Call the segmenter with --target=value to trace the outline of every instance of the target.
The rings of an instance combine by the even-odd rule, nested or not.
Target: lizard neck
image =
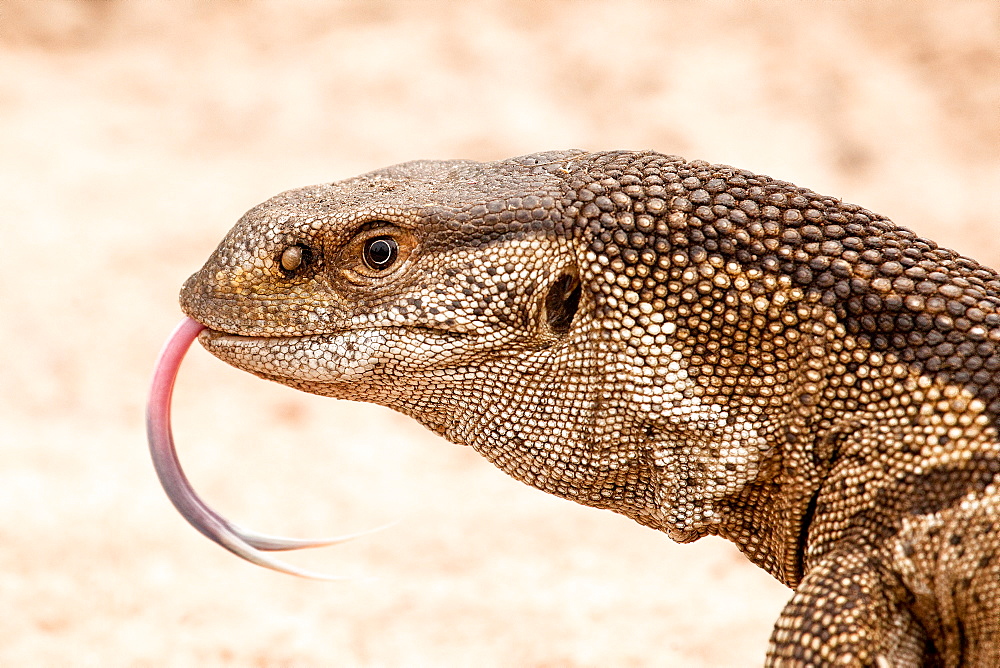
[[[452,441],[471,446],[512,477],[548,492],[588,505],[613,510],[685,543],[713,533],[732,540],[754,562],[788,585],[796,583],[802,568],[802,549],[815,495],[835,459],[830,442],[814,436],[831,431],[830,407],[820,400],[835,369],[832,358],[851,345],[829,310],[793,290],[776,291],[764,302],[756,299],[760,317],[742,329],[712,331],[704,348],[682,356],[666,342],[653,341],[637,356],[599,319],[577,323],[576,334],[559,344],[485,362],[461,393],[424,395],[430,385],[421,379],[395,394],[395,407]],[[732,382],[710,391],[719,368],[733,368]],[[789,331],[777,331],[773,324],[784,312]],[[529,370],[547,368],[545,384]],[[797,334],[810,321],[806,335]]]

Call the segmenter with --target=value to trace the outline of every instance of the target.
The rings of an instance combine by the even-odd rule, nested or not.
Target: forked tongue
[[[156,473],[169,499],[184,518],[200,532],[229,551],[255,564],[281,572],[312,578],[328,580],[347,579],[342,576],[330,576],[301,569],[271,557],[263,551],[291,550],[337,544],[371,532],[367,531],[323,540],[295,539],[260,534],[231,523],[209,507],[193,489],[183,471],[176,453],[171,426],[171,400],[173,388],[181,362],[192,343],[206,326],[190,318],[185,318],[169,337],[159,357],[154,374],[147,410],[147,436]]]

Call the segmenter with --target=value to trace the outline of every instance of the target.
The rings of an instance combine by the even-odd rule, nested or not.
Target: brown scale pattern
[[[684,542],[714,533],[734,541],[748,558],[796,590],[773,632],[769,656],[771,665],[1000,665],[1000,440],[1000,276],[861,207],[740,169],[652,153],[562,151],[491,163],[417,161],[343,181],[286,192],[248,212],[181,294],[184,311],[210,328],[200,339],[209,351],[240,368],[309,392],[383,404],[410,415],[454,442],[470,445],[507,473],[544,491],[627,515]]]

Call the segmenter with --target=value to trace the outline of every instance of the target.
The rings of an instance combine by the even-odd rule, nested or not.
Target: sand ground
[[[401,516],[401,524],[348,546],[289,557],[302,565],[366,578],[331,585],[283,576],[243,563],[196,534],[172,509],[155,480],[145,449],[142,414],[153,359],[179,315],[175,293],[245,209],[282,189],[340,178],[415,157],[492,159],[554,148],[650,148],[749,168],[854,201],[993,266],[1000,266],[1000,5],[993,0],[944,2],[305,2],[92,2],[9,0],[0,2],[0,224],[3,252],[0,306],[0,665],[16,666],[759,666],[772,623],[790,593],[718,539],[683,546],[621,517],[554,499],[508,479],[469,450],[447,444],[390,411],[302,395],[234,371],[196,349],[182,371],[175,410],[182,458],[197,488],[225,515],[260,530],[307,536],[356,530]]]

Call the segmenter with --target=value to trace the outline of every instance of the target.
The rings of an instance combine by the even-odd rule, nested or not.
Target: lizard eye
[[[373,270],[383,270],[391,266],[397,260],[399,248],[396,240],[388,236],[380,236],[368,240],[365,244],[363,252],[363,258],[366,265]]]
[[[386,222],[377,220],[362,225],[353,238],[346,243],[334,258],[332,265],[340,276],[352,284],[367,286],[397,279],[408,264],[413,252],[417,245],[415,236],[409,231]]]
[[[308,264],[311,258],[311,250],[306,246],[299,244],[286,247],[279,257],[279,264],[282,271],[286,276],[290,276],[304,266]]]

